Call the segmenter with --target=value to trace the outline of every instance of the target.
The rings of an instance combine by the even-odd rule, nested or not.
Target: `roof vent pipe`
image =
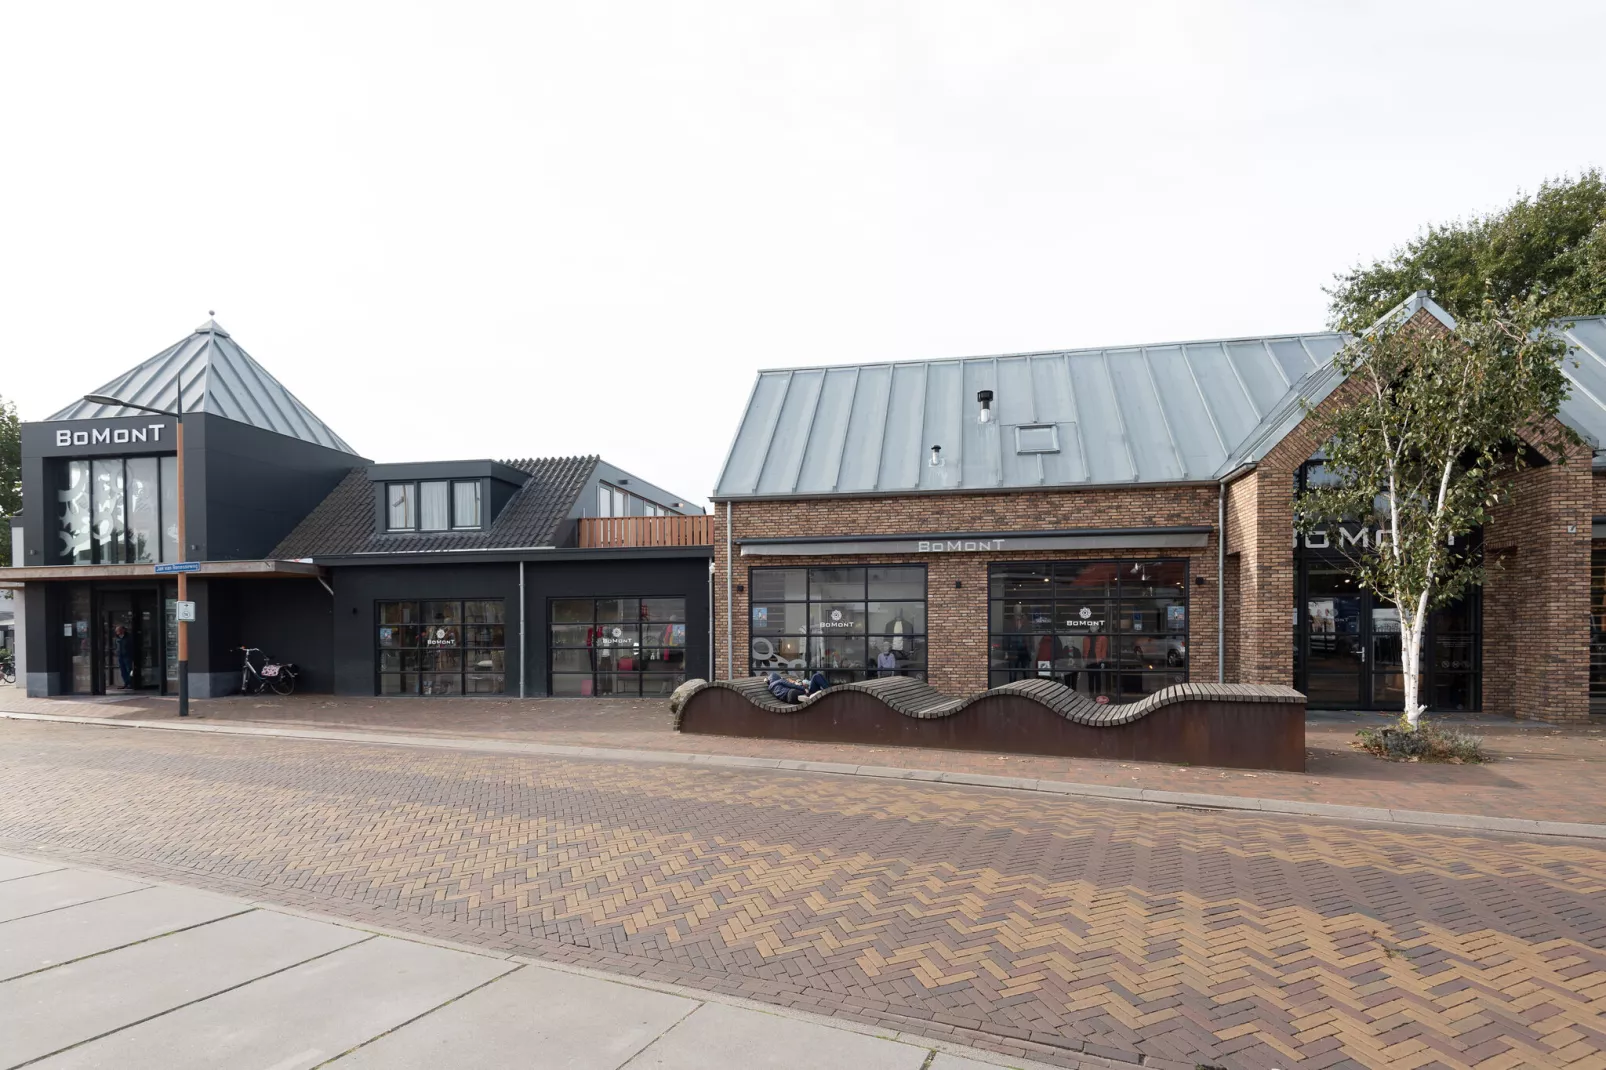
[[[983,424],[991,422],[992,418],[991,404],[994,393],[990,390],[979,390],[976,396],[980,407],[978,421]]]
[[[935,467],[941,466],[942,462],[940,454],[942,447],[939,445],[933,445],[930,449],[930,466]]]

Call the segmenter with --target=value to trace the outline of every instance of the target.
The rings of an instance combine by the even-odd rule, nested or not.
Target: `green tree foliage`
[[[1500,501],[1511,473],[1535,460],[1535,447],[1557,460],[1573,435],[1553,419],[1569,388],[1562,367],[1568,348],[1551,329],[1545,302],[1533,294],[1505,305],[1490,298],[1461,314],[1453,332],[1418,316],[1407,322],[1392,316],[1359,333],[1334,361],[1346,378],[1339,402],[1317,416],[1325,435],[1326,481],[1316,481],[1296,502],[1297,525],[1305,531],[1346,519],[1381,531],[1374,547],[1345,549],[1357,583],[1397,606],[1402,637],[1406,718],[1414,727],[1423,709],[1419,668],[1427,614],[1484,580],[1482,556],[1467,552],[1467,535],[1486,522],[1490,508]]]
[[[1389,257],[1336,276],[1328,292],[1334,326],[1372,323],[1417,291],[1426,289],[1454,316],[1476,315],[1488,297],[1501,305],[1536,297],[1555,316],[1606,315],[1606,182],[1597,168],[1576,178],[1546,181],[1532,197],[1522,197],[1501,212],[1444,225],[1433,226]]]
[[[14,404],[0,398],[0,567],[11,566],[11,536],[10,517],[22,510],[20,421]]]

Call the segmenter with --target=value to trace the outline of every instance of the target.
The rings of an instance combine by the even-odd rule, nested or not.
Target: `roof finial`
[[[215,310],[208,310],[209,317],[215,317]]]

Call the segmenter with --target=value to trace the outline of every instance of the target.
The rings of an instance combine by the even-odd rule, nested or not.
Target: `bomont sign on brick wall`
[[[916,552],[925,553],[966,552],[987,552],[1004,550],[1006,540],[1002,538],[987,538],[983,539],[944,539],[916,540]]]

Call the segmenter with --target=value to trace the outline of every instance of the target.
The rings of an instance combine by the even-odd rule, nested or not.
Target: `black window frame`
[[[904,676],[925,681],[929,672],[930,578],[928,566],[923,562],[890,562],[873,564],[750,566],[748,570],[748,674],[765,675],[774,670],[805,678],[822,672],[829,684],[856,682],[884,676]],[[865,625],[861,633],[832,641],[839,648],[862,639],[862,657],[859,665],[832,664],[828,661],[824,613],[815,614],[815,607],[840,606],[863,605]],[[875,570],[919,570],[922,591],[919,598],[870,597],[871,573]],[[920,604],[920,628],[896,632],[872,630],[869,606],[874,603],[897,605]],[[847,571],[862,571],[861,598],[815,597],[815,574]],[[803,598],[759,598],[759,576],[798,571],[804,574]],[[783,625],[782,631],[759,635],[754,631],[758,613],[776,607],[802,606],[802,632]],[[894,667],[882,667],[878,661],[883,651],[875,649],[884,642],[897,663]],[[798,640],[802,658],[784,656]],[[760,653],[759,643],[768,645],[768,653]]]
[[[690,599],[684,594],[574,595],[548,597],[546,610],[547,694],[554,697],[607,698],[666,697],[687,680]],[[599,608],[600,604],[636,602],[637,614],[635,620],[607,619]],[[554,609],[558,603],[578,603],[591,602],[590,620],[567,617],[556,621]],[[679,619],[648,617],[646,607],[648,602],[679,602]],[[648,651],[679,653],[680,669],[650,666]],[[559,668],[560,656],[583,651],[588,668],[584,670]],[[623,651],[625,636],[614,637],[603,633],[617,629],[622,632],[628,627],[635,635],[627,655],[612,652],[615,642]],[[558,642],[557,628],[568,629],[563,638],[570,639],[574,629],[585,629],[584,643]],[[668,629],[669,640],[661,630],[656,643],[648,645],[649,630]],[[629,668],[618,667],[625,655],[632,660]],[[568,689],[569,682],[578,685],[578,691]],[[679,643],[673,642],[677,628]]]
[[[375,599],[373,603],[373,632],[375,695],[391,697],[452,697],[507,694],[508,677],[514,672],[509,666],[512,648],[507,623],[507,600],[499,596]],[[494,603],[500,607],[500,622],[467,621],[464,605],[468,603]],[[432,622],[422,620],[424,604],[456,604],[456,621]],[[414,621],[386,621],[381,606],[404,605],[415,606]],[[426,645],[422,630],[432,627],[457,631],[449,645]],[[431,665],[426,653],[455,652],[461,655],[458,669],[444,669]],[[501,652],[502,668],[470,667],[470,654]],[[502,629],[502,643],[469,642],[472,629]],[[387,642],[386,629],[413,629],[419,631],[416,642]],[[432,679],[427,691],[424,677],[454,677],[458,678],[457,690],[436,691]],[[471,677],[483,678],[482,683],[496,682],[497,687],[469,689]],[[397,689],[385,690],[386,677],[398,677]],[[386,668],[386,653],[397,655],[395,669]],[[407,677],[413,677],[411,690],[404,689]]]
[[[89,528],[88,561],[80,561],[69,551],[55,550],[56,562],[60,564],[152,564],[185,561],[185,547],[174,546],[178,556],[168,560],[167,521],[176,517],[168,517],[166,495],[171,481],[176,489],[177,453],[136,453],[66,458],[60,459],[55,479],[59,495],[66,487],[72,463],[82,463],[87,473],[87,485],[84,492],[87,496],[86,515]],[[135,532],[130,523],[128,461],[154,460],[156,464],[155,498],[157,519],[155,553],[149,561],[136,560]],[[121,478],[122,536],[118,555],[104,553],[107,545],[96,536],[95,462],[119,462]],[[53,539],[59,539],[62,532],[62,517],[59,510],[48,521]]]
[[[1165,687],[1190,681],[1191,611],[1191,560],[1186,557],[1145,556],[1125,558],[1091,558],[989,562],[986,668],[990,687],[1025,679],[1052,679],[1096,699],[1117,703],[1135,702]],[[1173,629],[1167,605],[1165,626],[1144,630],[1129,628],[1138,614],[1167,599],[1150,594],[1126,596],[1131,570],[1147,565],[1181,566],[1182,629]],[[1044,569],[1045,597],[1035,602],[999,598],[998,578],[1006,569],[1019,572]],[[1096,567],[1110,567],[1115,589],[1097,597],[1061,595],[1059,576]],[[1005,605],[1046,609],[1043,620],[1030,620],[1027,627],[1009,628]],[[1031,648],[1012,641],[1023,637],[1038,638],[1038,647],[1027,659],[1031,664],[999,665],[1006,654]],[[1091,602],[1104,603],[1108,625],[1081,630],[1069,620],[1092,620]],[[1102,656],[1095,657],[1063,643],[1063,639],[1092,640]],[[1043,640],[1050,642],[1047,658],[1041,657]]]
[[[454,531],[475,531],[484,529],[485,495],[482,479],[439,479],[393,480],[384,482],[382,513],[386,533],[434,533]],[[438,528],[422,528],[422,484],[444,483],[447,487],[447,526]],[[393,526],[391,522],[391,489],[397,486],[411,487],[413,519],[411,526]],[[459,484],[471,484],[477,487],[476,497],[479,507],[479,514],[474,524],[458,523],[456,489]]]

